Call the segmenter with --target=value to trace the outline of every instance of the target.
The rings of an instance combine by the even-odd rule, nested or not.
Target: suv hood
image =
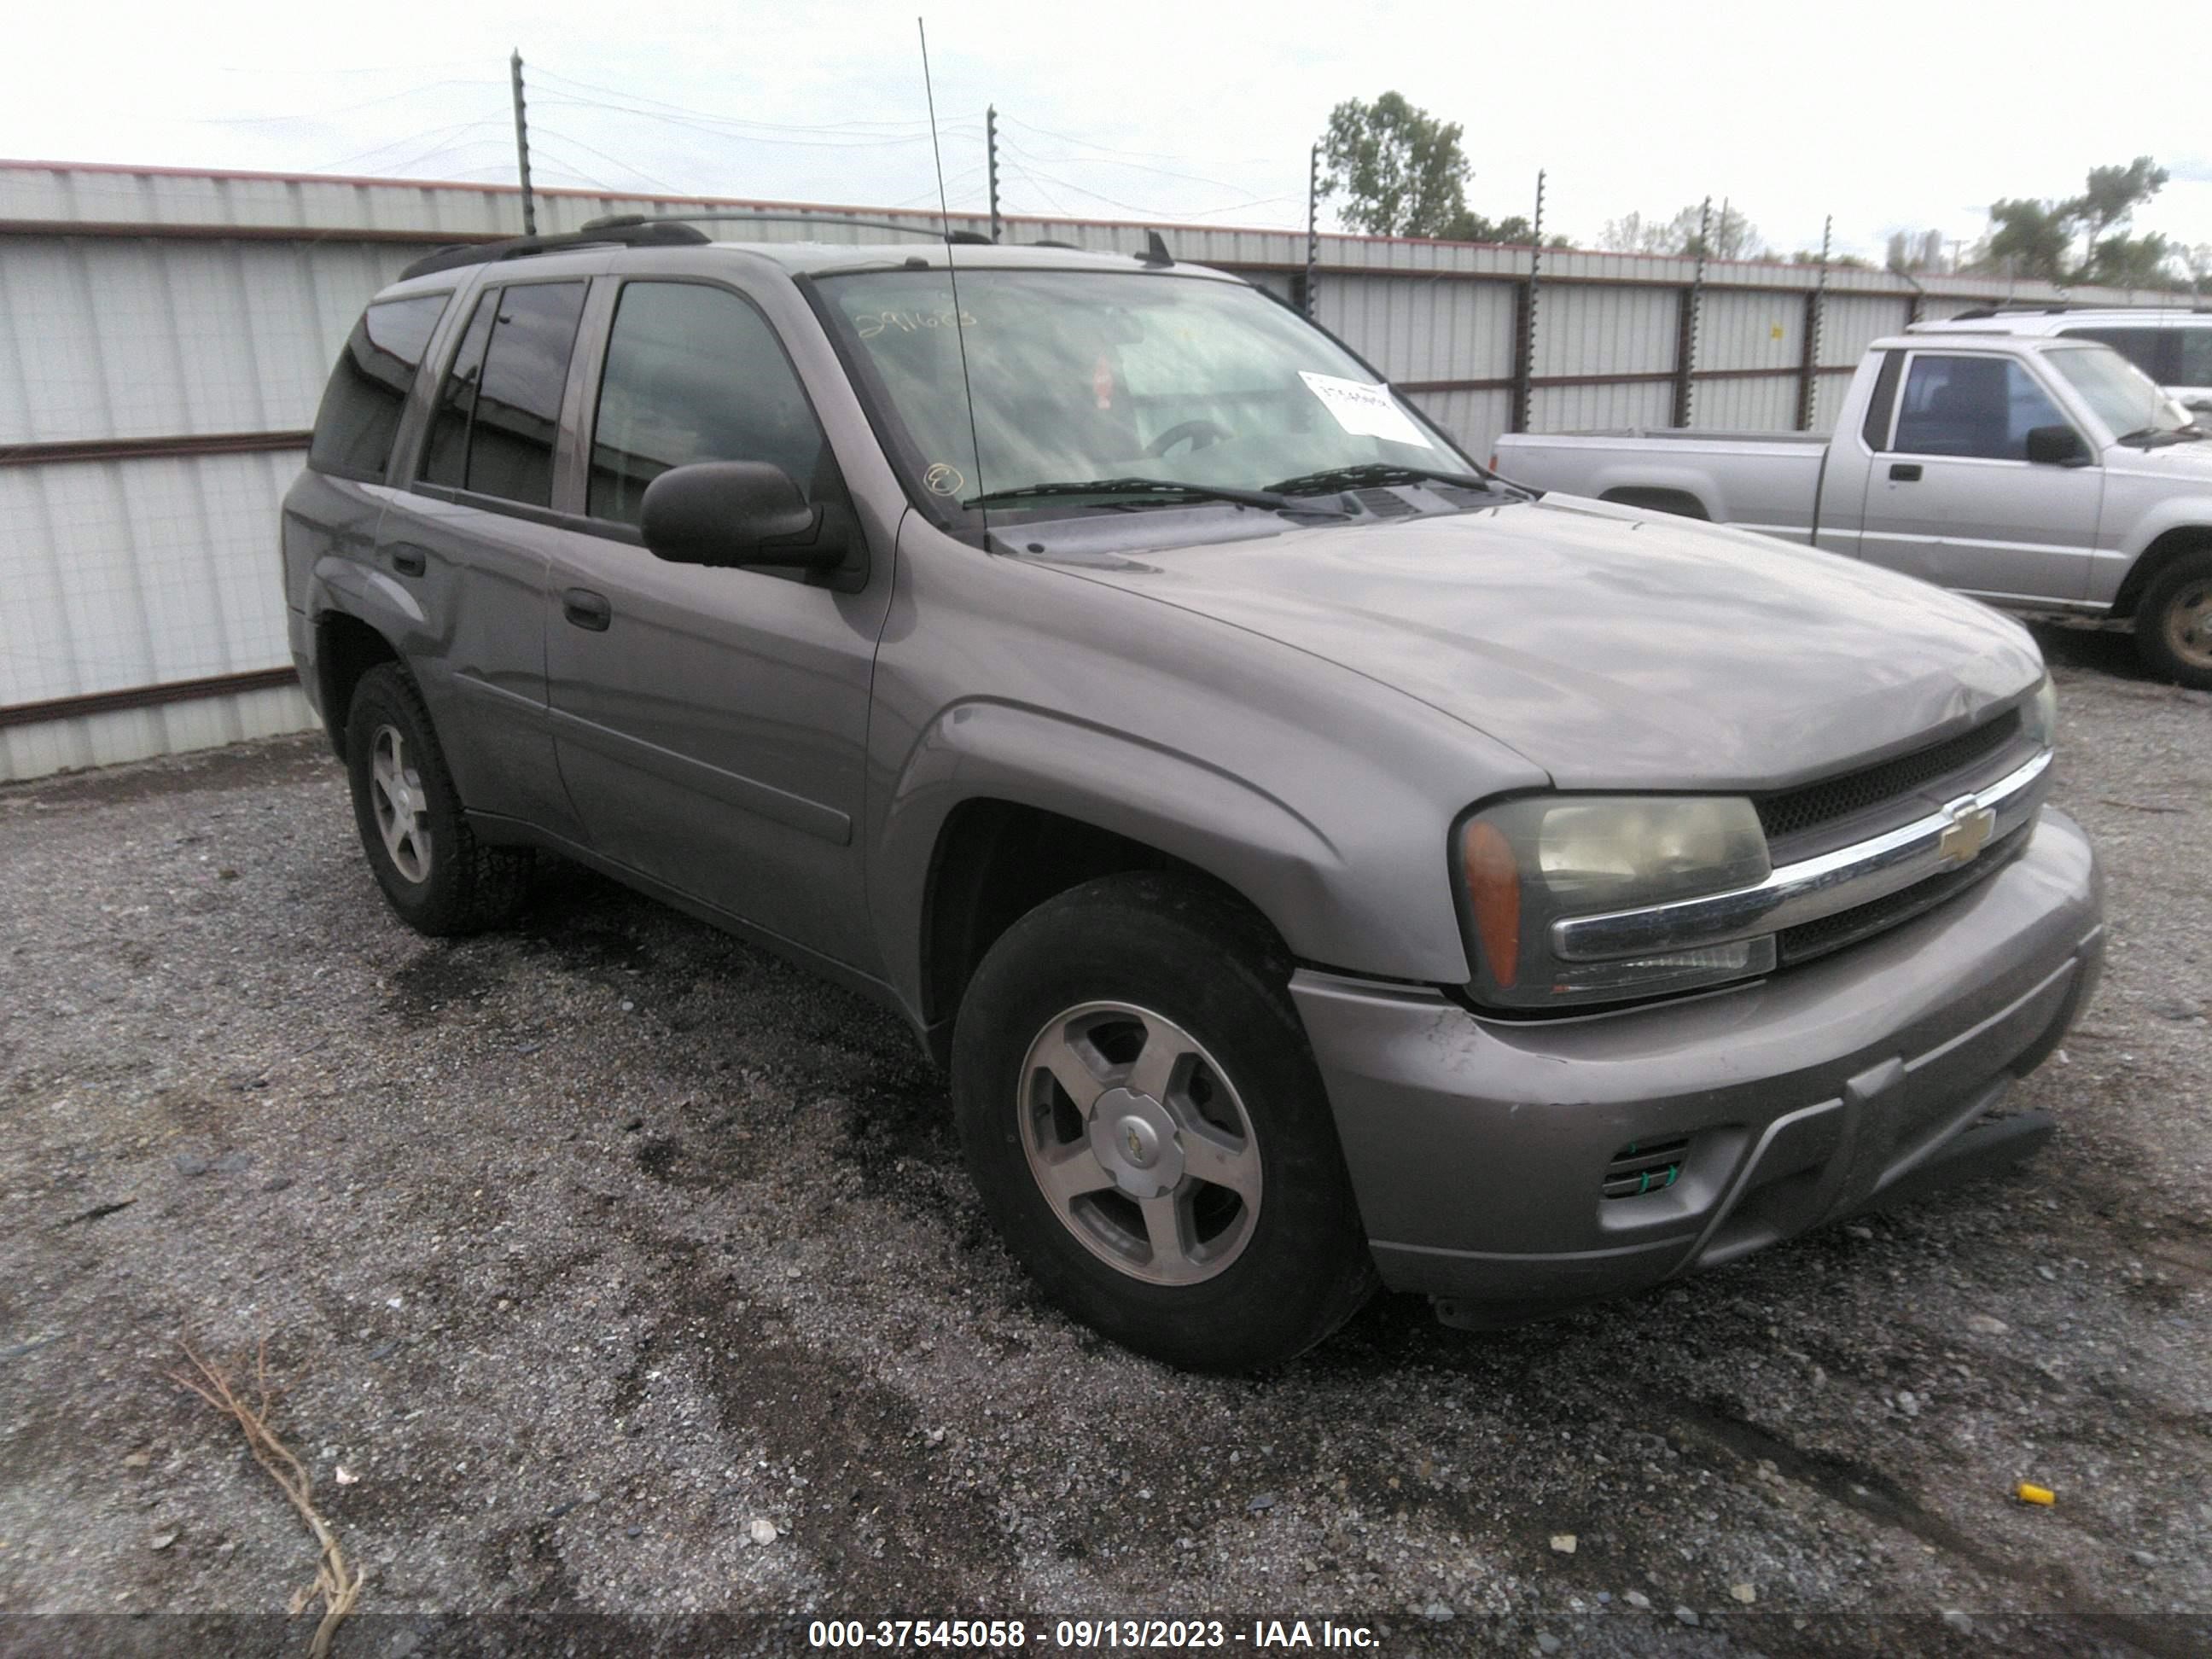
[[[1989,609],[1911,579],[1769,538],[1587,501],[1556,497],[1475,513],[1294,531],[1266,538],[1132,554],[1114,565],[1065,563],[1060,568],[1267,637],[1405,692],[1509,746],[1567,788],[1762,789],[1784,787],[1936,740],[2033,687],[2044,670],[2039,650],[2023,628]]]

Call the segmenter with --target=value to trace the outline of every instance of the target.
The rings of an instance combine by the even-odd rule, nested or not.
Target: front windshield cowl
[[[1075,265],[1029,268],[963,264],[955,274],[941,268],[842,272],[817,277],[810,287],[884,442],[916,504],[955,531],[980,531],[986,523],[1091,516],[1133,521],[1199,499],[1273,510],[1275,529],[1346,515],[1323,495],[1294,501],[1275,485],[1319,477],[1442,477],[1480,486],[1484,471],[1442,431],[1329,337],[1243,283],[1181,269],[1127,271]]]

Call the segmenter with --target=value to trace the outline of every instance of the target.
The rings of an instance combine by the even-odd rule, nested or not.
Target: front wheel
[[[2192,689],[2212,690],[2212,550],[2185,553],[2165,569],[2144,592],[2135,617],[2136,640],[2139,656],[2154,673]]]
[[[953,1094],[966,1155],[983,1197],[1010,1249],[1048,1293],[1071,1314],[1128,1347],[1182,1366],[1242,1371],[1286,1360],[1327,1337],[1364,1302],[1376,1281],[1323,1087],[1285,988],[1290,965],[1267,931],[1246,912],[1192,881],[1148,874],[1103,878],[1049,900],[1012,927],[986,956],[961,1006],[952,1052]]]

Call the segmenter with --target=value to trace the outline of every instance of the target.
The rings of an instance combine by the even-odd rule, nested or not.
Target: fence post
[[[1832,242],[1832,218],[1831,215],[1825,223],[1820,263],[1815,286],[1807,295],[1801,363],[1797,429],[1808,432],[1813,427],[1815,415],[1822,327],[1824,319],[1825,290]]]
[[[1691,423],[1693,407],[1693,378],[1698,320],[1705,270],[1711,202],[1708,196],[1701,205],[1696,264],[1692,284],[1681,292],[1674,376],[1674,392],[1672,426],[1686,428]]]
[[[1318,253],[1317,207],[1319,193],[1319,148],[1316,143],[1310,149],[1309,208],[1302,303],[1304,313],[1309,321],[1317,321],[1316,274]]]
[[[1528,431],[1533,415],[1533,369],[1542,252],[1542,228],[1546,173],[1540,168],[1537,181],[1531,247],[1531,268],[1526,281],[1516,285],[1516,307],[1513,406],[1509,417],[1509,430],[1517,433]]]

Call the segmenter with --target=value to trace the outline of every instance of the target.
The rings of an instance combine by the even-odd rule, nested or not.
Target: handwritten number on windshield
[[[890,330],[910,333],[927,329],[955,327],[955,313],[949,307],[936,312],[895,311],[858,314],[853,320],[861,339],[872,339]],[[976,318],[963,311],[957,314],[957,326],[969,328],[977,326]]]

